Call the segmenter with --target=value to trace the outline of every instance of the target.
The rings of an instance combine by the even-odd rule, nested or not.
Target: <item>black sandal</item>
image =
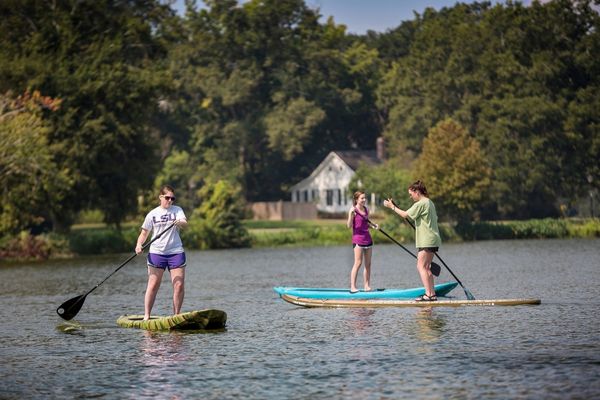
[[[425,294],[416,298],[414,301],[422,302],[431,302],[436,301],[438,300],[436,295],[429,296]]]

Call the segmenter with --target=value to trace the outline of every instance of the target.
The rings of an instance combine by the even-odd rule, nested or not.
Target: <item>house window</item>
[[[300,192],[299,190],[295,192],[295,200],[296,202],[300,202]]]
[[[328,206],[332,206],[333,204],[333,194],[334,194],[333,190],[328,189],[327,191],[326,189],[326,205]]]
[[[308,190],[304,190],[303,192],[304,202],[308,202]]]
[[[317,200],[318,198],[318,189],[312,189],[312,200]]]
[[[337,189],[338,205],[341,205],[342,203],[342,193],[340,189]]]

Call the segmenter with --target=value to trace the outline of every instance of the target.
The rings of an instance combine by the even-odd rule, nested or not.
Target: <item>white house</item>
[[[295,203],[306,203],[311,202],[315,203],[319,212],[327,214],[339,214],[347,212],[352,203],[352,195],[349,191],[348,186],[356,171],[361,164],[374,165],[381,163],[384,157],[382,139],[378,139],[377,150],[369,151],[356,150],[338,151],[332,151],[326,157],[309,176],[291,188],[291,200]],[[370,209],[373,209],[375,195],[371,193]]]

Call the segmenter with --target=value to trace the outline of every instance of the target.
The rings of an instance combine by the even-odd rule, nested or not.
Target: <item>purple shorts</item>
[[[168,255],[164,255],[152,253],[149,253],[147,259],[147,265],[151,267],[162,269],[164,270],[166,268],[169,270],[174,269],[181,268],[186,266],[186,258],[185,253],[180,253]]]

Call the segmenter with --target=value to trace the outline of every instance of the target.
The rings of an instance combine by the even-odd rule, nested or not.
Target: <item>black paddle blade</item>
[[[432,262],[430,268],[431,271],[433,275],[437,277],[439,276],[441,272],[441,268],[440,265],[434,262]]]
[[[81,295],[68,300],[59,306],[56,311],[59,316],[65,320],[70,320],[75,317],[82,307],[84,302],[87,295]]]

